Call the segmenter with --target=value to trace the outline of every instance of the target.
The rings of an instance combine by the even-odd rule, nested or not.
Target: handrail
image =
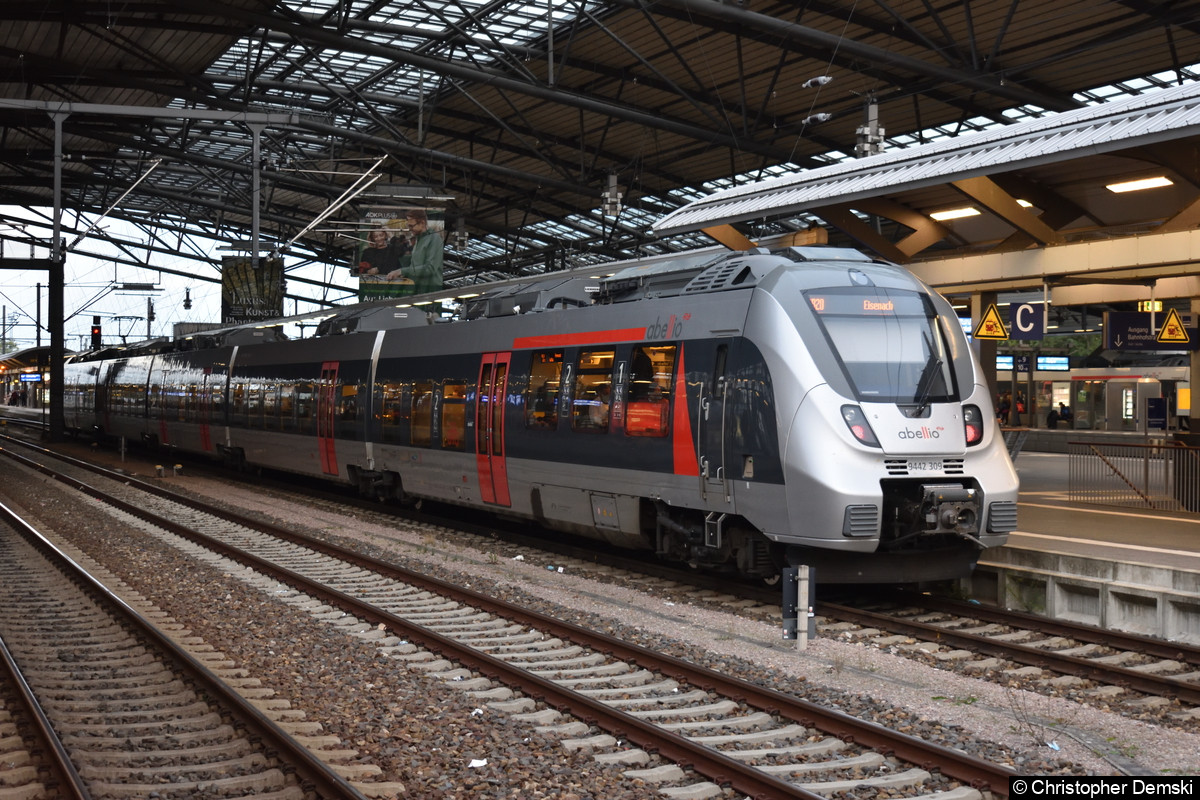
[[[1175,440],[1164,439],[1156,442],[1109,442],[1080,440],[1068,441],[1069,465],[1068,497],[1071,501],[1170,511],[1200,512],[1200,447]]]

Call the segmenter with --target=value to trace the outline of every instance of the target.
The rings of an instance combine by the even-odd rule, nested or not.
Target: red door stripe
[[[696,450],[696,442],[693,435],[690,417],[690,406],[687,395],[687,385],[684,369],[684,345],[680,343],[679,353],[673,398],[675,404],[672,437],[674,475],[699,476],[699,469]]]

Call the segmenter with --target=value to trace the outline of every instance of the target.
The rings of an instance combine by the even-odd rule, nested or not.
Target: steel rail
[[[84,780],[79,774],[60,738],[54,730],[45,712],[5,642],[0,637],[0,659],[5,671],[20,697],[29,718],[42,753],[54,781],[54,786],[62,796],[76,800],[91,800],[91,795]],[[23,520],[2,503],[0,503],[0,520],[19,530],[25,524]]]
[[[201,662],[170,639],[151,622],[117,595],[41,533],[0,502],[0,509],[16,530],[40,552],[90,592],[121,612],[122,616],[159,649],[174,660],[174,665],[235,713],[239,721],[243,723],[270,748],[278,751],[288,766],[295,768],[299,776],[313,785],[326,799],[366,800],[365,796],[327,764],[285,732],[264,713],[234,690]],[[114,499],[93,490],[89,495],[108,501]],[[2,451],[11,457],[22,458],[8,451]],[[44,466],[38,470],[49,475]]]
[[[984,635],[958,632],[930,624],[901,619],[884,613],[867,611],[824,602],[821,606],[822,611],[834,617],[869,627],[876,627],[931,641],[948,643],[967,649],[1024,664],[1131,689],[1147,694],[1178,699],[1193,705],[1200,705],[1200,685],[1177,680],[1169,677],[1154,675],[1119,666],[1101,664],[1083,657],[1064,655],[1032,646],[998,641]]]
[[[1174,660],[1200,667],[1200,647],[1153,637],[1041,616],[1025,612],[967,603],[941,597],[900,593],[900,600],[935,611],[940,611],[986,622],[1031,628],[1052,635],[1072,638],[1084,642],[1131,650],[1158,658]]]
[[[236,513],[188,498],[145,481],[66,457],[94,472],[204,512],[453,599],[592,648],[614,658],[635,661],[649,669],[843,739],[948,776],[999,797],[1007,797],[1009,778],[1018,774],[1011,769],[874,723],[663,654],[427,576]],[[485,675],[522,688],[524,692],[682,764],[689,765],[719,784],[727,784],[752,796],[814,798],[818,797],[690,740],[561,687],[545,679],[333,590],[312,582],[305,577],[126,502],[108,496],[90,486],[16,454],[7,453],[34,468],[135,515],[324,600],[373,623],[388,625],[430,650],[470,666]]]

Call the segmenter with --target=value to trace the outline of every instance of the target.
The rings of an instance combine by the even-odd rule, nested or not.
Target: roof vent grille
[[[754,274],[749,265],[741,261],[734,261],[720,263],[705,270],[690,281],[683,289],[684,294],[711,292],[737,287],[754,285],[756,281]]]

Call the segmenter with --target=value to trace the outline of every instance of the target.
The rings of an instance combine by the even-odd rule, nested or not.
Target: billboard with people
[[[359,299],[364,300],[415,295],[438,290],[443,286],[443,262],[445,219],[444,210],[417,207],[393,208],[369,210],[363,221],[363,228],[352,271],[359,277]]]

